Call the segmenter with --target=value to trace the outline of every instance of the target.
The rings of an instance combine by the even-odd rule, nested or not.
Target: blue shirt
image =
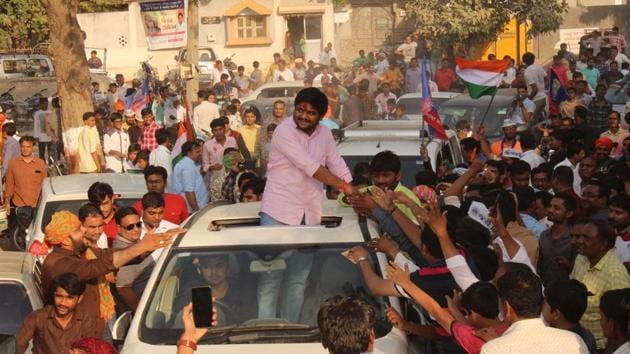
[[[203,180],[200,170],[200,167],[192,160],[188,157],[185,157],[176,164],[173,170],[173,189],[175,193],[183,196],[186,201],[188,207],[188,211],[192,213],[193,211],[185,195],[186,192],[194,192],[199,209],[208,203],[208,192]]]
[[[526,214],[520,214],[520,215],[523,222],[526,228],[533,232],[535,234],[536,238],[540,238],[541,234],[548,228],[534,218]]]
[[[11,136],[7,136],[4,141],[4,159],[2,165],[2,177],[4,177],[8,169],[8,165],[11,160],[21,155],[20,148],[18,140]]]

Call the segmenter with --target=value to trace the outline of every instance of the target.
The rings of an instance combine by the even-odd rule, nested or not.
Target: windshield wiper
[[[227,326],[209,330],[207,334],[200,340],[200,344],[216,344],[230,342],[228,343],[239,344],[265,342],[274,342],[290,340],[292,342],[305,342],[319,339],[319,328],[303,324],[258,322],[251,323],[250,320],[240,325],[234,326]]]

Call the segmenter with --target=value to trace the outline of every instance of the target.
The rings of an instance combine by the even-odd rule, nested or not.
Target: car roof
[[[108,173],[103,174],[79,174],[50,177],[44,182],[44,187],[50,190],[51,194],[73,194],[86,192],[93,183],[98,182],[106,183],[111,186],[115,193],[146,193],[146,184],[143,175],[123,173],[124,174]]]
[[[493,96],[483,96],[477,99],[472,98],[467,94],[462,94],[442,103],[439,108],[468,106],[473,107],[487,107],[491,100]],[[514,95],[502,95],[496,94],[492,103],[492,106],[506,106],[510,104],[514,99]]]
[[[211,231],[211,222],[219,220],[246,220],[258,219],[261,206],[259,202],[253,203],[240,203],[216,206],[210,205],[201,210],[192,219],[187,232],[173,248],[256,245],[290,244],[303,243],[351,243],[364,241],[359,223],[359,218],[352,208],[340,206],[336,200],[324,200],[322,213],[323,217],[341,217],[343,221],[336,227],[314,226],[250,226],[224,227],[216,231]]]
[[[0,274],[7,275],[8,273],[21,274],[27,271],[29,253],[25,252],[0,251]]]
[[[432,98],[447,98],[447,99],[455,97],[461,95],[461,93],[455,92],[446,92],[440,91],[438,92],[432,92],[431,94]],[[405,99],[421,99],[423,98],[422,93],[406,93],[408,94],[401,95],[398,99],[398,101]]]
[[[258,88],[257,87],[257,91],[260,90],[268,88],[289,87],[303,87],[304,85],[304,80],[294,80],[292,81],[285,81],[271,82],[264,84]]]
[[[270,98],[261,98],[248,100],[241,103],[242,106],[250,105],[254,105],[271,106],[278,100],[283,101],[287,104],[293,104],[295,98],[291,97],[272,97]]]

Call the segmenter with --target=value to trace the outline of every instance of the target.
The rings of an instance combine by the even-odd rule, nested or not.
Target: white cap
[[[136,115],[134,111],[130,109],[126,109],[124,112],[124,116],[129,117]]]
[[[511,126],[516,126],[517,124],[517,122],[513,120],[508,118],[503,121],[502,128],[505,128]]]
[[[503,150],[502,155],[503,158],[512,158],[519,159],[521,158],[521,154],[518,150],[510,148],[507,148]]]

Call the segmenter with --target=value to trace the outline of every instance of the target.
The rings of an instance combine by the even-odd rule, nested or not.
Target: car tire
[[[9,230],[10,246],[12,250],[19,251],[25,251],[26,249],[26,234],[22,229],[18,227],[15,227]]]

